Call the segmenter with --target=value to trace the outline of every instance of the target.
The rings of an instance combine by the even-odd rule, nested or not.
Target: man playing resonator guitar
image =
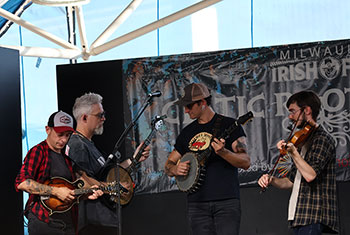
[[[165,171],[169,176],[182,177],[190,177],[189,172],[195,167],[190,160],[181,161],[182,156],[188,152],[199,153],[208,148],[212,148],[213,150],[205,165],[206,172],[201,172],[198,177],[198,181],[203,180],[202,185],[198,184],[190,189],[188,196],[188,209],[187,213],[189,218],[193,234],[207,235],[212,234],[238,234],[240,223],[240,201],[238,175],[238,168],[248,169],[250,165],[250,158],[247,152],[245,134],[240,124],[226,140],[214,138],[226,129],[235,124],[236,120],[216,114],[210,106],[211,102],[211,96],[207,87],[202,84],[192,83],[184,88],[185,93],[184,96],[174,103],[185,107],[185,111],[194,121],[183,129],[177,139],[173,150],[169,156],[165,166]]]
[[[76,99],[73,108],[73,115],[77,122],[76,130],[72,135],[67,144],[66,153],[73,161],[73,169],[77,172],[83,171],[89,176],[94,178],[90,184],[94,184],[105,180],[102,175],[107,163],[105,157],[97,148],[92,140],[93,135],[101,135],[103,132],[103,126],[106,119],[104,110],[102,104],[102,98],[99,94],[91,93],[86,93]],[[116,234],[118,231],[118,216],[115,209],[109,207],[100,198],[94,201],[86,200],[79,204],[79,224],[78,231],[80,235],[94,234]],[[133,186],[132,183],[124,179],[121,171],[120,176],[120,184],[128,191],[121,194],[121,199],[124,193],[128,194]],[[143,150],[139,161],[145,160],[149,155],[150,148],[149,146]],[[131,163],[130,159],[123,160],[120,165],[126,169]],[[141,150],[142,144],[140,144],[134,156]]]

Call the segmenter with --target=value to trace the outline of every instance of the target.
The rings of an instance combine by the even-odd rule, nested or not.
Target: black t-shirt
[[[216,154],[213,150],[206,164],[206,169],[204,181],[197,192],[188,194],[188,201],[205,201],[220,200],[232,198],[240,198],[239,192],[238,169]],[[191,123],[183,129],[177,138],[174,148],[182,155],[190,151],[191,151],[199,154],[210,146],[210,142],[214,128],[218,116],[216,113],[210,122],[205,124],[201,124],[196,120]],[[232,143],[241,136],[246,136],[241,126],[238,126],[232,134],[226,139],[225,146],[228,150],[232,151]],[[234,124],[235,120],[224,116],[220,123],[220,127],[216,136],[219,136],[226,129]]]
[[[53,177],[61,177],[69,181],[72,181],[72,175],[66,163],[65,158],[62,154],[54,152],[55,151],[49,150],[49,155],[51,158],[51,169],[50,176]]]
[[[51,164],[50,177],[60,177],[72,182],[72,175],[66,163],[65,158],[62,154],[49,150],[49,156],[51,159]],[[62,220],[66,225],[67,226],[74,228],[72,217],[72,213],[69,209],[69,211],[61,213],[55,213],[50,216],[50,218],[57,220]]]

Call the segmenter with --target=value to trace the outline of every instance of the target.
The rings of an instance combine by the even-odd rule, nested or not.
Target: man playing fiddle
[[[331,135],[324,130],[321,126],[316,123],[321,107],[321,102],[318,96],[312,91],[301,91],[291,96],[287,102],[287,107],[289,111],[289,119],[294,122],[298,128],[302,128],[307,124],[313,127],[312,133],[307,138],[305,142],[296,147],[291,140],[286,143],[283,139],[277,143],[277,148],[292,158],[294,164],[286,178],[281,178],[274,177],[269,174],[265,174],[258,180],[258,184],[264,189],[271,185],[283,189],[292,189],[291,196],[289,202],[288,220],[295,235],[319,235],[323,232],[334,233],[338,233],[338,222],[336,192],[336,175],[335,171],[336,161],[336,154],[335,143]]]

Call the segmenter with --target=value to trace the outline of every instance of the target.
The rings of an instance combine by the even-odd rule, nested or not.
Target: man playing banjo
[[[195,187],[188,191],[182,190],[188,192],[188,204],[187,213],[193,234],[207,235],[212,234],[239,234],[240,220],[241,215],[240,208],[240,198],[238,176],[238,168],[248,169],[250,165],[250,158],[247,152],[245,134],[241,126],[237,125],[233,132],[226,140],[214,138],[225,130],[236,123],[235,119],[219,115],[210,107],[211,101],[211,96],[209,90],[205,85],[197,83],[188,84],[184,89],[185,95],[174,104],[184,106],[186,112],[193,121],[183,129],[177,138],[173,151],[171,152],[165,165],[165,170],[168,175],[178,178],[190,178],[190,174],[198,164],[199,168],[202,163],[195,164],[197,158],[192,156],[196,156],[208,148],[212,148],[210,155],[205,163],[205,171],[200,172],[199,176],[195,177],[195,181],[203,181],[201,185],[197,182]],[[190,153],[188,160],[181,160],[183,155],[187,155]]]

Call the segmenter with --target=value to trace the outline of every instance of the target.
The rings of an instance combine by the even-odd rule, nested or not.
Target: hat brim
[[[70,127],[66,126],[63,126],[59,127],[54,127],[52,128],[56,131],[54,132],[60,133],[68,131],[73,132],[74,132],[74,129]]]
[[[180,99],[175,102],[173,103],[176,105],[185,106],[189,104],[193,103],[196,101],[181,99]]]

